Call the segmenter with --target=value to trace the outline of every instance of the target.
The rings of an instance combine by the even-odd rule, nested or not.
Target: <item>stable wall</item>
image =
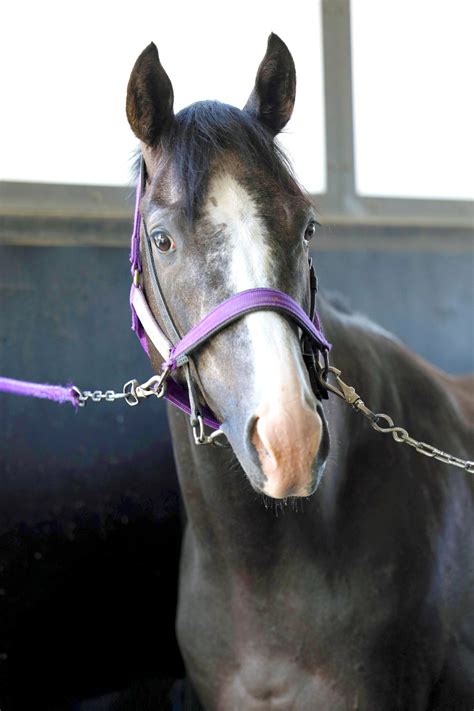
[[[175,591],[180,535],[178,491],[163,403],[152,400],[132,409],[122,402],[91,404],[76,412],[69,406],[0,395],[1,440],[0,449],[0,697],[2,710],[27,708],[32,698],[36,709],[51,709],[53,702],[106,692],[146,676],[178,677],[183,671],[174,638]],[[149,364],[130,328],[128,298],[130,276],[127,247],[80,246],[2,246],[0,373],[13,377],[62,383],[73,382],[83,388],[118,389],[131,377],[148,378]],[[321,291],[338,291],[349,305],[371,316],[423,356],[454,374],[473,370],[473,255],[470,240],[448,233],[349,225],[324,229],[314,256]]]

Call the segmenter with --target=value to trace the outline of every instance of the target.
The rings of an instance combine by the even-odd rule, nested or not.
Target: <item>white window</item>
[[[425,198],[474,199],[474,96],[472,76],[474,68],[474,3],[470,0],[384,0],[352,0],[351,6],[356,188],[363,195]]]
[[[325,186],[324,122],[320,2],[305,0],[226,3],[218,0],[164,2],[145,0],[138,3],[84,0],[80,3],[19,1],[9,4],[7,16],[4,12],[0,45],[2,104],[0,140],[0,179],[89,184],[126,184],[129,180],[129,159],[136,144],[125,118],[125,98],[127,81],[135,58],[152,39],[158,46],[162,62],[172,81],[175,92],[175,111],[200,99],[216,99],[242,107],[252,89],[257,68],[265,52],[268,34],[273,30],[288,44],[296,63],[298,79],[297,102],[294,117],[281,141],[293,157],[299,179],[310,192],[322,192]]]

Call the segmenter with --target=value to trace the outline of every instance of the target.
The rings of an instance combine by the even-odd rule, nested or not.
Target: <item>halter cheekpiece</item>
[[[140,398],[153,394],[163,397],[188,414],[197,444],[218,443],[217,438],[222,434],[219,421],[208,407],[200,405],[190,368],[191,355],[201,346],[231,323],[251,312],[265,310],[276,311],[290,317],[303,333],[301,340],[303,358],[308,369],[311,384],[317,398],[328,397],[322,375],[327,371],[327,354],[331,348],[322,331],[315,305],[317,284],[313,266],[309,260],[310,311],[309,316],[297,302],[284,292],[268,288],[256,288],[238,292],[218,305],[184,335],[179,334],[167,305],[156,271],[151,249],[150,239],[143,221],[143,255],[146,260],[153,294],[164,329],[158,324],[149,307],[141,281],[142,267],[140,250],[141,228],[140,202],[145,190],[146,168],[142,157],[136,192],[135,207],[130,256],[132,279],[130,302],[132,317],[132,327],[145,351],[149,357],[148,339],[163,357],[162,374],[154,376],[141,386],[135,381],[128,381],[127,390],[129,404],[137,404]],[[183,369],[186,379],[187,391],[172,378],[179,367]],[[204,431],[205,424],[215,431],[208,437]],[[326,367],[319,365],[319,353],[323,358]]]

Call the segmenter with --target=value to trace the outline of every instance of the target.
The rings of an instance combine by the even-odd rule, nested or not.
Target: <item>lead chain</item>
[[[152,395],[162,398],[166,391],[166,381],[170,373],[170,369],[166,368],[162,374],[153,376],[144,383],[140,384],[138,380],[131,380],[124,384],[122,392],[116,392],[112,390],[103,391],[99,390],[92,391],[88,390],[81,390],[75,386],[72,388],[76,396],[78,406],[84,407],[89,400],[96,403],[104,401],[113,402],[120,399],[124,399],[129,406],[133,406]]]
[[[474,461],[466,460],[456,457],[425,442],[417,440],[410,436],[406,429],[395,425],[393,419],[385,413],[375,413],[368,408],[352,386],[347,385],[340,377],[341,371],[329,365],[326,372],[333,374],[339,387],[325,381],[323,385],[353,407],[357,412],[361,412],[370,422],[371,426],[378,432],[385,434],[391,434],[396,443],[404,443],[414,448],[418,453],[462,469],[469,473],[474,474]],[[388,426],[380,426],[381,419],[385,421]]]
[[[83,408],[88,401],[97,402],[105,401],[112,402],[125,397],[125,392],[118,393],[112,390],[103,391],[99,390],[92,391],[86,390],[81,391],[78,387],[72,387],[77,397],[78,405]]]
[[[403,428],[395,425],[391,417],[384,413],[372,413],[369,415],[355,403],[353,406],[357,411],[361,411],[363,415],[369,419],[373,428],[377,431],[384,434],[392,434],[393,439],[398,443],[404,443],[414,448],[417,452],[426,456],[463,469],[469,473],[474,474],[474,461],[464,460],[441,450],[436,447],[425,442],[416,440]],[[381,427],[379,423],[383,419],[388,423],[388,427]]]

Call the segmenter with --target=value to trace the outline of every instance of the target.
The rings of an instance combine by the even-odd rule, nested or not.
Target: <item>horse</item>
[[[256,310],[228,326],[196,350],[190,366],[200,402],[211,408],[221,423],[230,447],[198,447],[185,414],[172,408],[167,412],[185,513],[176,630],[191,687],[189,708],[229,711],[295,710],[471,710],[474,703],[474,591],[473,480],[467,475],[377,434],[340,399],[318,397],[312,386],[296,326],[280,313]],[[126,106],[128,121],[139,142],[147,176],[140,209],[152,246],[152,262],[177,330],[182,335],[222,301],[243,290],[264,287],[280,289],[309,311],[308,258],[311,241],[317,242],[318,222],[313,204],[299,184],[275,139],[290,119],[295,101],[296,76],[293,58],[283,41],[272,33],[248,101],[242,110],[216,101],[199,101],[174,114],[172,85],[153,42],[139,55],[129,78]],[[317,305],[326,336],[333,345],[331,358],[378,412],[384,408],[419,438],[467,456],[473,438],[468,405],[457,395],[451,379],[408,350],[399,340],[365,318],[343,310],[318,293]],[[143,288],[155,320],[167,331],[151,285],[151,268],[144,255],[142,227]],[[151,341],[147,342],[154,372],[161,373],[162,358]]]

